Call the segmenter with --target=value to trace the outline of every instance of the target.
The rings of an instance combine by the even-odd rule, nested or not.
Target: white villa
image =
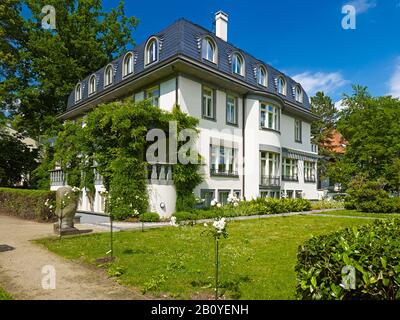
[[[310,112],[309,100],[301,85],[281,72],[228,42],[228,16],[221,11],[215,14],[215,33],[184,19],[180,19],[160,32],[149,36],[148,40],[78,83],[69,98],[66,112],[60,115],[60,119],[79,119],[98,104],[131,96],[137,101],[149,99],[162,109],[171,110],[176,103],[182,110],[199,119],[199,133],[198,150],[207,163],[201,168],[205,180],[195,189],[196,195],[208,202],[215,198],[222,203],[226,202],[230,192],[246,199],[261,197],[280,197],[318,199],[316,169],[318,156],[316,146],[311,144],[311,123],[318,118]],[[153,164],[149,174],[148,187],[150,199],[150,210],[166,217],[174,213],[176,197],[170,165],[163,163]],[[85,194],[81,200],[79,211],[104,212],[104,200],[101,194],[104,189],[100,176],[96,177],[96,194],[94,203],[90,204]],[[66,183],[62,170],[53,170],[51,176],[53,190]]]

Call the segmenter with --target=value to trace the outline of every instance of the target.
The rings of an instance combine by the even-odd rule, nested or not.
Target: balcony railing
[[[63,170],[60,169],[50,170],[50,182],[51,186],[62,186],[66,185],[66,176],[63,171]]]
[[[268,187],[275,186],[280,186],[280,177],[278,176],[261,176],[261,178],[260,185],[263,186],[270,186]]]
[[[150,164],[148,165],[147,176],[148,179],[151,184],[168,184],[172,183],[173,179],[173,169],[171,164],[165,163],[153,163],[155,164]]]
[[[298,176],[297,174],[295,175],[282,175],[282,180],[285,181],[290,181],[297,182],[298,180]]]
[[[233,177],[237,177],[239,172],[231,170],[227,171],[223,170],[219,170],[216,168],[211,168],[210,171],[210,175],[213,176],[220,176]]]
[[[309,183],[315,183],[316,181],[316,177],[314,176],[310,176],[312,177],[304,177],[304,182]]]

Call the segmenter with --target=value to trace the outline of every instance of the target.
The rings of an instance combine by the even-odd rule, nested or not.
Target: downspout
[[[242,179],[242,196],[244,200],[246,200],[245,197],[245,127],[246,123],[245,119],[246,111],[246,106],[245,102],[247,94],[244,94],[242,97],[242,168],[243,172]]]

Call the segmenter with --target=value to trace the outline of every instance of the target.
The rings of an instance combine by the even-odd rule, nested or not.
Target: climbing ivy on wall
[[[94,186],[95,170],[103,176],[103,183],[108,193],[107,210],[115,219],[122,219],[145,212],[148,208],[147,185],[147,172],[146,151],[151,142],[146,141],[146,135],[149,130],[155,128],[168,132],[170,121],[176,121],[178,134],[185,129],[197,130],[198,120],[180,111],[177,105],[170,113],[152,105],[147,100],[135,104],[131,98],[126,100],[100,105],[88,114],[85,119],[73,122],[68,120],[59,134],[55,144],[54,163],[59,165],[67,175],[69,185],[87,189],[88,196],[93,200],[95,190]],[[173,166],[174,179],[177,195],[177,209],[182,210],[194,205],[193,189],[203,180],[199,172],[200,161],[196,164],[186,164],[178,163]],[[183,145],[187,141],[178,141],[178,149]],[[82,127],[82,120],[86,123]]]

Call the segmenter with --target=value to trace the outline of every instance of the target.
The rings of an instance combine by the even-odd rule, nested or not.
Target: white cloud
[[[340,100],[336,102],[335,103],[335,108],[340,111],[345,108],[347,107],[344,105],[343,104],[343,99]]]
[[[309,96],[313,96],[317,91],[322,91],[326,94],[333,93],[337,89],[347,84],[349,81],[345,80],[340,72],[334,72],[330,73],[318,72],[313,73],[308,71],[303,73],[293,76],[293,79],[301,84]]]
[[[395,70],[390,80],[389,81],[389,90],[390,90],[388,94],[393,96],[396,97],[400,98],[400,57],[398,57],[396,61]]]
[[[377,4],[376,0],[353,0],[347,3],[346,4],[354,6],[356,10],[356,13],[359,14],[364,13],[371,9],[376,7],[377,5]]]

